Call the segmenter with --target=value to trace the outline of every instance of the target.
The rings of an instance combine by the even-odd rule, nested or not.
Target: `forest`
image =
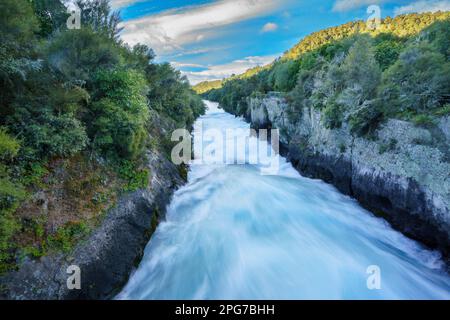
[[[226,110],[239,115],[246,116],[248,111],[248,98],[272,92],[280,92],[290,104],[289,116],[295,121],[300,116],[302,108],[307,107],[322,111],[324,124],[329,128],[338,128],[345,122],[355,135],[366,135],[376,129],[379,123],[388,118],[396,118],[412,121],[418,125],[432,126],[436,118],[450,114],[450,12],[437,12],[436,13],[408,14],[382,20],[379,27],[371,31],[364,21],[353,22],[314,33],[306,37],[294,47],[270,65],[252,69],[241,75],[226,79],[219,84],[215,81],[209,89],[207,83],[201,83],[195,89],[208,99],[219,102]]]
[[[154,62],[155,55],[151,49],[141,44],[130,47],[119,39],[119,13],[112,11],[108,0],[77,0],[81,13],[80,28],[69,29],[66,22],[70,16],[61,0],[1,0],[0,5],[0,154],[0,273],[13,269],[23,259],[43,256],[51,252],[68,251],[97,225],[106,211],[121,193],[146,187],[151,173],[145,167],[146,151],[153,150],[169,156],[171,143],[166,131],[172,128],[191,128],[194,119],[204,112],[204,105],[200,98],[191,88],[187,79],[167,63],[159,64]],[[38,212],[38,205],[46,212]]]

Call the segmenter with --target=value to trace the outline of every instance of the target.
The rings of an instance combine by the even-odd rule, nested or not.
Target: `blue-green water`
[[[391,228],[386,222],[360,207],[356,201],[340,193],[333,187],[321,181],[303,178],[282,158],[279,174],[274,176],[261,175],[257,165],[192,165],[187,185],[177,191],[168,209],[166,220],[160,224],[146,248],[143,259],[118,298],[123,299],[450,299],[450,277],[442,271],[442,263],[438,253],[429,251]],[[209,111],[201,119],[204,128],[249,128],[244,121],[222,111],[214,103],[208,103]],[[381,288],[369,290],[367,268],[374,264],[380,268]]]

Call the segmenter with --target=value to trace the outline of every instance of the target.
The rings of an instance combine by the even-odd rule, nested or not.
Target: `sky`
[[[120,37],[130,45],[142,43],[151,47],[157,55],[156,62],[169,62],[188,77],[189,81],[194,85],[202,81],[226,78],[234,74],[239,74],[252,67],[268,64],[312,32],[358,19],[366,20],[369,16],[367,10],[370,5],[379,5],[382,17],[414,12],[422,12],[442,10],[450,10],[450,0],[398,0],[394,1],[386,0],[194,0],[190,1],[180,0],[111,0],[113,10],[120,10],[123,30]]]

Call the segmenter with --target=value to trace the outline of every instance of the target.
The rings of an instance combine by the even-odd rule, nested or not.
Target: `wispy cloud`
[[[423,12],[427,12],[446,11],[450,10],[450,0],[431,0],[425,1],[427,0],[421,0],[408,5],[403,6],[395,8],[394,13],[396,15],[404,14],[409,13],[416,12],[418,13]]]
[[[266,23],[261,30],[262,33],[263,31],[263,33],[276,31],[278,29],[278,25],[276,23],[268,22],[270,23]]]
[[[190,63],[183,63],[174,61],[170,63],[173,67],[177,69],[184,68],[204,68],[206,67],[200,64]]]
[[[190,81],[190,83],[194,85],[200,82],[205,81],[216,80],[225,78],[229,77],[234,74],[240,74],[253,67],[265,65],[271,62],[276,59],[280,55],[273,55],[269,56],[253,56],[247,57],[243,59],[236,60],[230,63],[212,66],[208,66],[206,70],[198,71],[183,71],[182,73],[186,75]]]
[[[110,0],[111,7],[114,9],[116,9],[120,8],[125,7],[133,3],[145,1],[146,0]]]
[[[132,45],[139,42],[144,43],[150,46],[159,54],[165,54],[181,49],[183,45],[200,41],[209,37],[213,37],[217,28],[235,23],[267,14],[273,11],[281,5],[284,0],[221,0],[206,5],[185,7],[180,9],[167,11],[160,14],[127,21],[121,25],[125,28],[121,35],[123,40]]]
[[[386,1],[382,0],[336,0],[333,7],[333,11],[338,12],[348,11],[362,7],[377,4],[379,4]]]

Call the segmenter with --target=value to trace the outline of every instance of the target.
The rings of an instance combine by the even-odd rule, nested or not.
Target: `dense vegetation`
[[[367,32],[362,22],[350,23],[315,33],[307,37],[284,56],[270,65],[224,81],[221,88],[208,91],[203,95],[209,99],[220,102],[225,110],[244,116],[248,114],[248,97],[266,94],[272,91],[281,92],[290,102],[290,115],[294,121],[300,117],[302,107],[309,107],[322,111],[324,124],[329,128],[338,128],[345,122],[354,134],[363,135],[373,130],[383,118],[394,117],[410,120],[422,125],[432,125],[434,117],[449,114],[450,90],[450,13],[434,13],[403,15],[394,19],[386,18],[377,32]]]
[[[90,227],[84,220],[83,212],[89,212],[95,219],[120,190],[131,190],[147,185],[149,173],[144,165],[146,149],[153,148],[167,152],[170,136],[163,131],[181,127],[190,128],[195,118],[205,110],[202,101],[191,89],[188,81],[168,64],[155,64],[153,50],[143,45],[128,47],[119,40],[119,14],[110,10],[108,0],[77,0],[81,11],[81,29],[67,29],[66,22],[69,16],[61,0],[1,0],[0,5],[0,150],[0,272],[11,269],[20,257],[31,253],[37,257],[53,249],[68,249],[78,235]],[[51,195],[59,186],[64,195],[52,206],[63,205],[57,202],[67,202],[67,212],[45,206],[41,215],[32,203],[49,201],[38,194]]]

